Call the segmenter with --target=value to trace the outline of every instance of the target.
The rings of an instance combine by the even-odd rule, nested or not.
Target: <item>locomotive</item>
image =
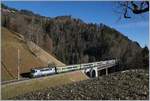
[[[31,69],[30,76],[31,78],[44,76],[49,75],[61,73],[65,72],[78,70],[90,68],[98,66],[100,66],[104,65],[108,63],[114,63],[117,61],[115,60],[110,60],[108,61],[104,61],[96,62],[88,63],[73,65],[64,66],[58,67],[52,66],[44,67]]]
[[[39,68],[41,69],[37,68],[39,69],[34,68],[36,69],[31,69],[30,77],[32,78],[37,77],[48,75],[57,73],[56,72],[56,67],[51,67],[53,68]]]

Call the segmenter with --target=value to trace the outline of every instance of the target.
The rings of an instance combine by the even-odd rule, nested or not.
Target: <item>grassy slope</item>
[[[46,64],[53,64],[57,66],[65,66],[65,64],[58,60],[54,57],[48,53],[38,46],[32,42],[30,41],[28,41],[28,45],[31,52],[35,54],[40,60]]]
[[[17,33],[9,31],[8,29],[2,27],[1,31],[2,33],[2,49],[1,47],[2,55],[2,74],[1,72],[2,79],[3,81],[17,78],[17,48],[21,49],[20,50],[21,56],[21,73],[28,72],[29,72],[30,68],[47,65],[46,63],[42,62],[42,61],[44,57],[42,56],[40,51],[40,56],[37,56],[33,55],[27,46],[27,45],[24,41],[20,41],[22,40]],[[11,85],[4,87],[2,85],[2,98],[7,98],[11,97],[28,92],[35,90],[37,90],[45,87],[49,87],[53,86],[58,85],[69,83],[82,80],[87,79],[87,78],[84,74],[79,71],[69,74],[71,73],[69,73],[62,75],[59,76],[55,78],[50,78],[38,80],[34,80],[29,82]],[[57,60],[53,58],[52,61],[53,61],[60,64],[57,65],[63,64]],[[47,55],[45,52],[41,52],[44,53],[44,56],[48,56]],[[53,56],[49,55],[49,58]],[[39,59],[39,57],[42,57],[42,59]],[[37,54],[36,52],[36,55],[39,55],[39,53]],[[41,48],[40,50],[42,50]],[[14,92],[15,90],[15,94]]]
[[[9,73],[3,65],[1,65],[1,73],[2,81],[7,80],[5,79],[10,80],[14,78],[12,75],[12,74]]]
[[[8,29],[2,27],[2,31],[1,29],[2,35],[2,65],[2,81],[13,79],[17,78],[17,59],[18,61],[17,52],[18,47],[20,51],[21,64],[20,69],[21,74],[22,73],[29,72],[31,68],[36,67],[43,66],[47,66],[47,63],[53,63],[59,66],[62,66],[66,64],[64,64],[52,56],[36,45],[36,46],[38,50],[35,49],[35,44],[30,42],[29,48],[28,46],[21,35],[17,33],[9,31]],[[31,53],[33,52],[34,54]],[[33,50],[34,48],[34,52]]]
[[[40,100],[64,100],[120,100],[148,100],[149,98],[149,74],[148,70],[144,70],[140,69],[142,70],[129,70],[122,72],[118,72],[110,74],[106,76],[105,75],[97,78],[86,80],[79,82],[67,85],[54,87],[49,88],[45,89],[30,93],[13,98],[11,99],[18,99],[35,100],[33,99]]]
[[[75,72],[66,73],[54,76],[43,77],[38,79],[39,80],[35,79],[34,79],[28,82],[23,82],[18,84],[8,85],[2,85],[2,99],[6,99],[20,95],[33,91],[39,90],[44,88],[58,86],[71,83],[87,79],[85,75],[79,71],[75,71]],[[14,92],[15,90],[15,94]]]
[[[2,33],[1,32],[2,36],[1,34],[2,40],[2,49],[1,47],[2,55],[2,65],[3,63],[2,70],[2,80],[4,80],[15,79],[17,76],[17,48],[21,49],[20,50],[20,54],[22,55],[20,55],[21,61],[20,71],[21,73],[28,72],[29,72],[30,68],[32,68],[36,66],[40,66],[47,65],[43,63],[37,58],[32,54],[31,53],[28,49],[26,44],[24,43],[26,42],[21,41],[17,35],[2,27],[1,31]]]

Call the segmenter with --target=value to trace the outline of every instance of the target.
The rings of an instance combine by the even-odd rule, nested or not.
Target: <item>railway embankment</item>
[[[82,71],[75,71],[73,72],[65,73],[52,76],[48,76],[39,78],[36,78],[28,80],[17,82],[12,84],[2,85],[1,89],[2,99],[7,99],[17,96],[22,95],[26,93],[28,93],[32,91],[35,91],[49,87],[61,86],[62,85],[69,84],[71,83],[80,81],[88,79],[86,75],[82,73],[80,72]],[[14,92],[15,90],[15,94]]]
[[[119,72],[107,75],[108,76],[104,75],[97,78],[91,79],[90,79],[82,81],[67,85],[54,87],[43,89],[38,91],[34,91],[23,95],[21,95],[10,99],[17,99],[35,100],[33,99],[39,100],[43,100],[41,99],[48,100],[137,100],[135,99],[142,100],[148,100],[149,98],[149,75],[147,70],[141,70],[129,70],[121,72]]]

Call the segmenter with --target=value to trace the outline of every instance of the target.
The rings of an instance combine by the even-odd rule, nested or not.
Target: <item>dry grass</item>
[[[82,75],[81,71],[76,71],[74,72],[66,73],[53,76],[45,77],[40,78],[31,80],[27,82],[22,82],[17,84],[9,85],[3,85],[2,88],[2,99],[6,99],[20,95],[33,91],[39,90],[44,88],[58,86],[71,83],[87,79],[87,78],[83,73]],[[14,92],[15,90],[15,94]]]
[[[31,48],[35,48],[34,45],[36,44],[32,43],[28,48],[28,46],[25,42],[22,36],[18,33],[10,31],[7,29],[2,27],[2,46],[2,62],[5,66],[5,68],[4,67],[2,67],[4,72],[2,74],[2,80],[4,81],[17,78],[17,67],[18,57],[17,50],[19,47],[20,53],[21,62],[20,69],[20,74],[22,73],[29,72],[31,68],[45,66],[47,66],[48,62],[56,64],[56,66],[62,66],[66,64],[64,64],[55,58],[53,57],[42,49],[36,45],[37,49],[38,47],[38,52],[36,51],[33,55],[30,49]],[[34,55],[35,53],[36,55],[36,56]],[[7,71],[5,70],[6,69],[7,69]],[[11,73],[12,75],[9,74]],[[13,74],[13,78],[12,76]]]
[[[16,78],[17,76],[17,61],[18,63],[17,56],[17,48],[21,49],[20,50],[20,54],[21,54],[20,56],[21,60],[20,73],[29,72],[30,69],[36,66],[40,66],[47,65],[42,62],[29,51],[26,45],[23,41],[21,41],[17,35],[2,27],[2,33],[1,38],[2,36],[2,49],[1,47],[2,55],[2,62],[5,66],[6,69],[7,67],[7,72],[4,68],[4,66],[2,67],[3,69],[1,70],[5,71],[4,70],[6,71],[2,73],[2,80],[8,80]],[[14,78],[11,77],[10,72],[14,77]],[[5,77],[6,76],[8,77]]]
[[[47,64],[51,63],[49,64],[55,64],[57,66],[65,66],[65,64],[58,60],[54,57],[48,53],[38,46],[32,42],[30,42],[32,41],[28,42],[28,44],[30,51],[34,53],[41,61]]]
[[[2,63],[4,64],[2,67],[2,73],[1,77],[3,81],[7,80],[16,79],[17,77],[17,48],[19,48],[20,49],[21,57],[20,56],[21,60],[20,72],[22,73],[29,72],[31,68],[42,66],[46,66],[47,65],[44,61],[46,56],[46,60],[48,55],[49,61],[56,62],[56,65],[61,65],[59,64],[65,65],[50,55],[45,52],[43,52],[45,51],[41,49],[39,50],[44,51],[39,54],[35,54],[40,56],[37,56],[33,55],[31,51],[27,45],[20,36],[20,35],[14,32],[11,32],[7,29],[2,27],[1,31],[2,33],[1,38],[2,36],[2,43],[1,47],[2,55]],[[80,72],[73,72],[71,73],[62,74],[53,78],[54,77],[47,77],[41,78],[37,80],[35,79],[28,82],[21,83],[12,85],[8,85],[2,86],[2,92],[1,90],[2,96],[2,98],[5,99],[29,92],[47,87],[56,86],[70,83],[86,79],[88,78],[82,73]],[[43,56],[41,55],[44,54]]]
[[[146,100],[148,101],[149,97],[149,71],[147,70],[137,69],[135,70],[130,70],[123,72],[118,72],[107,75],[100,76],[100,77],[87,80],[85,80],[71,84],[61,86],[53,87],[48,88],[33,92],[22,95],[10,99],[15,100]]]
[[[12,75],[11,77],[11,73],[10,75],[7,70],[3,67],[3,64],[1,67],[1,76],[2,78],[3,76],[2,81],[7,80],[9,80],[14,79]]]

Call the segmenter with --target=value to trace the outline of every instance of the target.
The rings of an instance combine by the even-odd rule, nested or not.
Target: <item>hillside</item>
[[[44,50],[34,43],[30,41],[28,41],[27,44],[29,48],[30,51],[38,58],[43,62],[46,64],[51,64],[57,66],[65,66],[65,64],[58,60],[53,56],[48,53]]]
[[[33,99],[32,100],[36,99],[37,100],[148,100],[149,98],[149,78],[148,71],[142,70],[128,70],[130,71],[119,72],[112,74],[107,75],[109,76],[102,76],[98,78],[91,79],[67,85],[54,87],[41,90],[34,92],[29,93],[12,98],[9,99],[14,99],[18,100],[20,99],[29,100]]]
[[[43,77],[39,78],[31,79],[27,81],[18,82],[13,84],[9,84],[3,85],[1,87],[1,91],[2,99],[8,100],[10,98],[17,96],[22,95],[26,93],[31,93],[29,92],[36,91],[42,89],[49,88],[47,87],[52,87],[64,85],[72,83],[77,82],[88,79],[86,75],[80,71],[73,71],[75,72],[64,73],[56,75]],[[14,92],[15,90],[15,94]]]
[[[18,56],[17,49],[21,50],[20,51],[20,58],[21,62],[20,67],[20,74],[29,72],[31,68],[45,66],[49,65],[47,64],[49,63],[47,62],[52,63],[58,66],[58,65],[60,66],[65,65],[59,61],[49,54],[43,50],[39,48],[36,46],[36,49],[35,48],[32,44],[30,44],[30,48],[27,44],[23,37],[19,34],[11,31],[6,28],[2,27],[1,32],[2,46],[1,44],[2,58],[2,81],[13,79],[16,79],[17,77],[17,70]],[[30,49],[32,49],[38,50],[38,53],[37,51],[33,51]],[[44,59],[45,56],[45,61]]]
[[[120,60],[123,65],[129,65],[133,68],[145,68],[149,65],[143,66],[143,61],[146,61],[143,59],[142,50],[143,50],[138,43],[133,41],[129,39],[121,33],[114,29],[104,24],[100,23],[101,24],[86,23],[80,19],[74,18],[71,16],[59,16],[54,18],[46,17],[36,14],[35,15],[32,11],[24,10],[19,10],[9,8],[5,9],[2,9],[2,26],[4,26],[21,34],[27,39],[31,40],[43,49],[49,53],[56,57],[64,63],[68,65],[69,64],[85,63],[90,62],[98,61],[115,58],[121,59]],[[134,63],[140,63],[139,66],[135,66]],[[146,56],[148,56],[148,53],[146,53]],[[148,49],[145,50],[148,51]],[[138,56],[139,58],[136,57]]]
[[[48,65],[48,63],[58,66],[63,66],[65,65],[50,54],[49,54],[42,49],[38,46],[32,42],[27,42],[25,41],[23,36],[18,33],[12,31],[7,29],[7,28],[2,27],[1,30],[2,45],[1,46],[2,55],[1,62],[2,63],[1,70],[1,74],[2,81],[12,80],[17,79],[17,59],[18,61],[17,52],[18,47],[20,51],[20,58],[21,62],[20,69],[20,74],[27,73],[29,72],[31,68],[38,67],[43,67]],[[88,78],[85,74],[80,71],[76,71],[74,72],[61,74],[57,76],[49,76],[31,80],[19,83],[10,84],[2,85],[2,89],[1,93],[2,95],[2,99],[7,99],[11,97],[13,97],[33,91],[46,88],[49,87],[53,87],[57,85],[62,85],[83,80],[88,79]],[[15,94],[14,92],[15,90]]]
[[[37,58],[32,54],[31,53],[28,49],[26,44],[24,43],[25,42],[19,39],[20,37],[15,34],[11,32],[5,28],[2,27],[1,31],[2,47],[1,45],[2,53],[2,81],[12,79],[16,79],[17,77],[17,65],[18,59],[17,54],[18,56],[17,52],[17,48],[21,49],[20,50],[21,56],[21,73],[25,72],[29,72],[30,69],[36,66],[40,66],[47,65],[43,63]]]
[[[2,76],[2,81],[17,79],[17,62],[18,64],[17,49],[21,50],[20,51],[20,75],[22,76],[29,72],[31,68],[38,67],[43,67],[51,64],[56,66],[60,66],[100,61],[104,60],[117,59],[117,65],[107,71],[111,74],[106,75],[102,75],[106,73],[104,69],[98,73],[99,77],[95,78],[88,78],[84,72],[79,70],[77,71],[62,73],[55,75],[23,80],[23,81],[7,84],[3,84],[1,88],[2,92],[2,99],[23,99],[32,100],[37,99],[41,100],[44,99],[48,100],[52,99],[59,100],[65,99],[96,100],[112,100],[110,99],[117,100],[125,100],[125,99],[129,100],[133,99],[148,100],[149,98],[149,85],[149,51],[147,47],[142,48],[139,43],[131,40],[126,36],[122,33],[102,23],[86,23],[80,19],[69,16],[59,16],[52,18],[43,16],[27,10],[18,10],[14,8],[10,8],[2,4],[1,13],[1,28],[2,28],[1,32],[2,46],[1,44],[2,58],[1,62],[2,68]]]

